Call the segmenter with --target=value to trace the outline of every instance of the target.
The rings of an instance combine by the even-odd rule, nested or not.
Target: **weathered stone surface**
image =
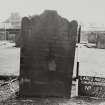
[[[66,98],[70,97],[71,91],[72,76],[75,52],[75,48],[77,31],[77,26],[78,26],[76,21],[69,22],[69,21],[59,16],[56,11],[48,11],[50,10],[46,11],[42,14],[38,16],[34,16],[29,18],[28,17],[24,17],[22,21],[22,30],[21,34],[22,38],[21,49],[20,70],[20,77],[23,82],[20,86],[20,96],[49,96],[66,97]]]

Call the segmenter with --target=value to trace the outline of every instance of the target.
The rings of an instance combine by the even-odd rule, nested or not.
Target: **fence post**
[[[77,59],[76,72],[76,96],[78,96],[78,88],[79,76],[79,46],[80,40],[81,30],[81,26],[79,26],[78,33],[77,39],[78,37],[77,41],[78,45],[77,43]]]

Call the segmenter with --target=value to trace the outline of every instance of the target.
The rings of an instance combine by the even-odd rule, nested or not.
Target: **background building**
[[[15,41],[15,38],[17,34],[18,36],[21,26],[21,18],[19,14],[20,13],[15,12],[17,13],[11,13],[10,17],[4,21],[5,22],[0,23],[0,40],[6,40]]]

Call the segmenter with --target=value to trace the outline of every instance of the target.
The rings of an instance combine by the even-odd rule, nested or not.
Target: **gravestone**
[[[99,33],[97,36],[97,38],[96,47],[101,49],[105,49],[105,33]]]
[[[46,10],[48,11],[46,11],[40,15],[29,17],[25,17],[22,19],[21,44],[21,48],[20,67],[20,87],[19,96],[22,97],[50,97],[48,96],[59,97],[70,98],[72,82],[73,67],[74,63],[75,50],[77,31],[77,27],[78,25],[76,21],[71,21],[70,23],[67,19],[60,17],[56,11]]]
[[[91,43],[96,44],[97,38],[97,33],[95,32],[92,32],[88,33],[88,43]]]

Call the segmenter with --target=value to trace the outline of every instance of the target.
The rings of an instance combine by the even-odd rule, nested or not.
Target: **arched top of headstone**
[[[30,20],[42,18],[46,17],[47,18],[51,17],[55,17],[63,20],[67,22],[71,22],[65,18],[59,15],[59,13],[55,10],[45,10],[44,12],[39,15],[36,14],[32,16],[26,17],[23,18],[23,20],[27,18]],[[78,22],[76,20],[72,20],[71,23],[72,21],[76,23]]]
[[[51,15],[54,14],[52,15],[57,15],[58,14],[56,10],[46,10],[42,13],[45,14],[49,15],[47,14]]]
[[[22,27],[25,33],[22,33],[22,37],[23,35],[26,36],[27,36],[27,40],[31,41],[31,43],[33,39],[33,41],[40,38],[41,40],[42,38],[46,39],[46,38],[50,40],[54,39],[55,41],[55,39],[58,40],[58,39],[61,40],[72,40],[73,37],[75,40],[75,35],[78,33],[76,33],[78,25],[77,21],[74,20],[70,22],[65,18],[61,17],[57,12],[58,11],[52,10],[45,10],[42,14],[38,15],[36,15],[29,17],[24,17],[22,21]],[[71,33],[74,32],[74,34]],[[69,38],[68,36],[69,33]]]

